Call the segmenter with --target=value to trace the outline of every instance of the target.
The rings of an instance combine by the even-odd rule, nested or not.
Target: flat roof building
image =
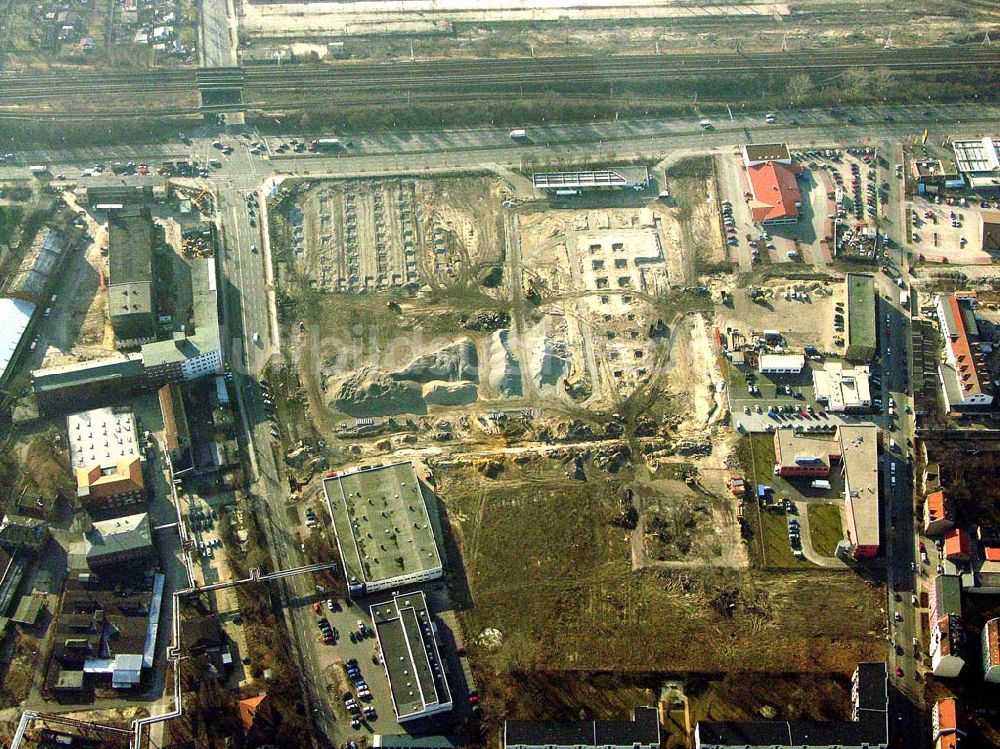
[[[0,298],[0,317],[3,321],[0,331],[0,385],[4,384],[15,369],[14,365],[27,344],[27,333],[36,309],[36,303],[22,299]]]
[[[962,590],[961,579],[960,575],[940,574],[934,578],[929,596],[929,620],[934,623],[946,615],[962,615]]]
[[[119,345],[128,347],[155,340],[157,330],[152,271],[152,253],[154,241],[154,226],[149,212],[135,206],[109,212],[108,231],[108,285],[109,315]]]
[[[964,186],[964,181],[961,176],[955,162],[949,160],[933,159],[916,159],[911,162],[911,173],[914,181],[923,186],[955,188]]]
[[[805,365],[805,359],[804,355],[798,354],[763,354],[759,357],[758,372],[766,374],[800,374]]]
[[[626,166],[592,171],[546,173],[533,173],[532,178],[533,186],[537,189],[549,191],[570,189],[575,190],[599,190],[632,188],[633,189],[645,189],[649,183],[649,176],[647,167],[630,167]]]
[[[832,462],[840,459],[839,446],[835,438],[801,434],[789,427],[774,430],[775,466],[775,474],[787,478],[826,478],[830,475]]]
[[[189,314],[185,315],[183,330],[176,332],[171,339],[149,343],[140,347],[145,375],[152,382],[158,385],[171,382],[196,380],[203,376],[220,374],[223,369],[221,331],[219,322],[218,293],[215,261],[211,259],[196,259],[191,264],[192,305]]]
[[[502,737],[504,749],[659,749],[661,738],[657,708],[648,706],[635,708],[631,720],[534,721],[516,720],[505,720]]]
[[[971,188],[976,189],[1000,189],[1000,161],[995,141],[990,135],[977,139],[965,139],[953,141],[952,145],[958,170],[962,173]]]
[[[876,316],[876,298],[874,276],[866,274],[848,273],[845,282],[847,299],[846,304],[847,309],[845,331],[846,344],[845,359],[855,363],[869,363],[873,359],[877,349]]]
[[[761,164],[772,162],[788,165],[792,164],[791,156],[787,145],[782,143],[745,144],[743,148],[743,155],[744,163],[747,168]]]
[[[852,719],[848,721],[801,721],[759,720],[743,722],[698,721],[695,731],[695,749],[832,749],[886,749],[888,745],[888,673],[885,663],[861,663],[852,677]]]
[[[993,255],[1000,254],[1000,211],[992,209],[986,209],[979,212],[980,235],[981,247],[982,250]]]
[[[332,517],[338,548],[348,584],[354,594],[371,593],[413,583],[437,579],[443,575],[443,567],[427,505],[412,463],[405,461],[385,466],[369,467],[328,475],[323,484],[328,507]]]
[[[826,362],[822,369],[812,369],[815,400],[826,403],[828,412],[839,413],[850,411],[861,411],[870,409],[872,404],[870,384],[870,371],[868,366],[846,367],[842,362]]]
[[[87,509],[105,509],[133,504],[145,500],[145,487],[135,419],[132,412],[125,409],[106,407],[67,416],[67,428],[71,467],[75,475],[77,486],[77,495]]]
[[[876,557],[880,546],[878,447],[879,428],[874,425],[842,425],[837,428],[845,485],[844,490],[847,521],[848,540],[853,546],[852,553],[855,559]]]
[[[452,697],[438,648],[434,624],[423,593],[415,591],[410,593],[394,595],[390,601],[373,605],[370,610],[377,639],[388,680],[395,714],[400,723],[452,710]]]

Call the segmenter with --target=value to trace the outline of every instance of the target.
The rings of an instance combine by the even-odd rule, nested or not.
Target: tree
[[[800,105],[807,97],[814,87],[808,74],[801,73],[793,76],[788,80],[786,91],[790,102],[794,105]]]
[[[872,88],[878,99],[884,99],[890,90],[894,83],[894,77],[892,71],[885,67],[879,67],[872,71],[871,82]]]
[[[871,79],[869,71],[865,68],[853,67],[846,70],[843,76],[843,91],[849,98],[858,99],[864,98],[871,84]]]

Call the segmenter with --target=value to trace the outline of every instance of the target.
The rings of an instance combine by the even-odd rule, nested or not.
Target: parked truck
[[[313,152],[330,152],[342,150],[344,146],[342,142],[339,138],[321,138],[312,140],[309,146],[309,150]]]
[[[527,139],[527,134],[525,129],[514,129],[510,131],[509,136],[513,140],[518,141],[522,141]]]

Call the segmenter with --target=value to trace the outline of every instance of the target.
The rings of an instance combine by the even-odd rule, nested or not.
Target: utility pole
[[[785,32],[782,38],[781,51],[787,51],[787,32]]]

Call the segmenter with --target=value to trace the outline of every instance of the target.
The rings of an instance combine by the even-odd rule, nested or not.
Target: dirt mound
[[[513,343],[510,339],[510,330],[501,330],[490,337],[490,385],[502,395],[509,396],[519,396],[523,394],[520,363],[512,351]]]
[[[385,416],[408,413],[421,414],[426,412],[426,406],[419,385],[413,382],[396,381],[387,374],[373,367],[365,367],[340,381],[333,389],[333,397],[330,405],[331,409],[356,417],[366,417]]]
[[[478,357],[475,344],[471,339],[464,339],[450,346],[414,359],[409,365],[391,375],[392,379],[400,381],[411,381],[419,383],[429,383],[433,381],[455,382],[461,380],[478,382]]]
[[[447,382],[438,380],[429,382],[423,385],[422,394],[424,399],[427,404],[443,405],[447,406],[466,405],[475,402],[478,396],[478,386],[472,381]]]

